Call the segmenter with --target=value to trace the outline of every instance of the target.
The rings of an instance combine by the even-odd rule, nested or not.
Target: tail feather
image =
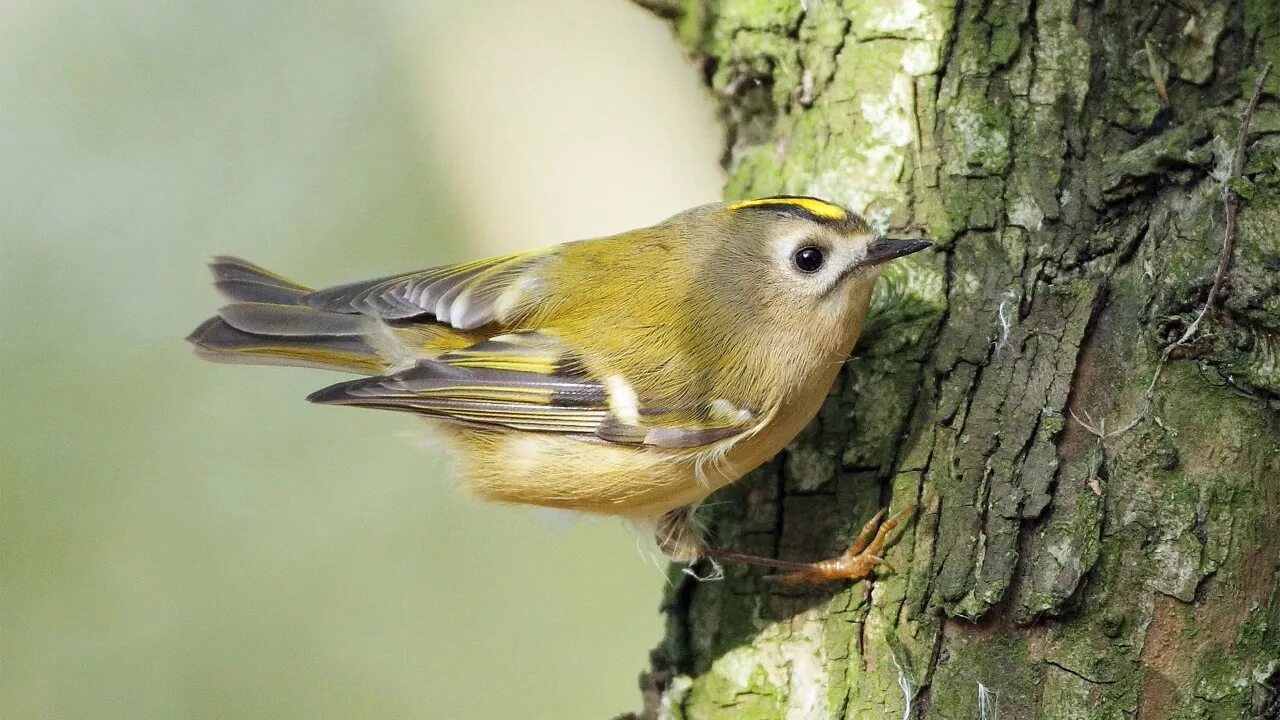
[[[243,260],[222,256],[214,259],[210,265],[217,289],[232,302],[220,310],[217,316],[207,320],[188,336],[198,356],[215,362],[309,367],[365,374],[381,374],[389,363],[368,340],[378,332],[371,320],[362,316],[323,311],[301,306],[298,300],[313,290]]]
[[[365,341],[357,337],[343,336],[264,336],[241,331],[219,317],[212,317],[202,324],[186,338],[194,346],[196,355],[204,359],[220,363],[306,367],[374,375],[384,371],[386,363]]]
[[[312,288],[294,282],[249,262],[230,256],[217,256],[210,264],[215,286],[227,299],[236,302],[247,302],[292,305],[297,305],[304,295],[313,292]]]
[[[363,336],[374,327],[375,321],[363,316],[327,312],[299,306],[261,303],[240,302],[228,305],[217,311],[220,317],[235,328],[253,334],[275,336]]]

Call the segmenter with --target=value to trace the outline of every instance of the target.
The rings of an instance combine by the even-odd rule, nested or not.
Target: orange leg
[[[880,555],[894,529],[913,514],[917,508],[913,505],[905,508],[883,522],[884,510],[879,511],[864,527],[846,552],[838,557],[811,563],[794,562],[760,557],[717,548],[707,548],[703,554],[711,558],[790,571],[776,578],[789,585],[822,583],[843,580],[857,581],[868,577],[876,566],[882,565],[893,571],[892,567]]]

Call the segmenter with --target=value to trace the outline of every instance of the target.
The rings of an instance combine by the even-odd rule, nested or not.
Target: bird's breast
[[[732,467],[736,475],[725,483],[733,481],[770,460],[789,444],[812,419],[823,405],[840,367],[838,362],[819,369],[809,381],[804,383],[781,405],[770,419],[758,432],[734,445],[725,456],[728,465]]]

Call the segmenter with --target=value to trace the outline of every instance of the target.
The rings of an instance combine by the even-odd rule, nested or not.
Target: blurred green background
[[[639,706],[635,678],[660,633],[661,572],[622,525],[600,520],[566,522],[539,511],[479,504],[453,488],[447,465],[409,416],[307,405],[305,394],[340,377],[316,371],[211,365],[194,360],[181,338],[219,304],[202,265],[211,254],[234,253],[313,284],[333,283],[626,229],[718,196],[718,136],[709,102],[665,26],[622,0],[447,2],[254,2],[6,0],[0,3],[0,574],[0,718],[602,718]]]

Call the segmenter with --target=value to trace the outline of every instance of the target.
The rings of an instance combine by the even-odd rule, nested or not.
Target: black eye
[[[823,251],[817,247],[809,246],[798,249],[793,256],[793,262],[797,269],[805,273],[813,273],[817,271],[822,267],[825,257]]]

